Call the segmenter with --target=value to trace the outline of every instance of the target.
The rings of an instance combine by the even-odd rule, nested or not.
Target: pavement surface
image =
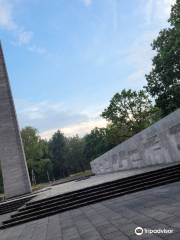
[[[144,239],[161,240],[165,239],[170,240],[180,240],[180,182],[176,182],[171,184],[127,195],[98,203],[45,218],[0,231],[0,240],[127,240]],[[144,233],[140,236],[136,235],[134,231],[137,226],[143,228]],[[150,230],[169,231],[169,233],[145,233],[145,228]],[[7,218],[9,214],[8,215],[0,216],[0,221]]]
[[[144,168],[136,169],[125,170],[117,172],[104,174],[100,175],[91,176],[91,177],[84,180],[78,181],[73,181],[57,185],[50,187],[44,188],[42,192],[42,190],[38,192],[37,196],[32,199],[31,202],[57,195],[82,189],[92,186],[107,182],[111,182],[111,181],[124,178],[138,174],[139,174],[155,170],[162,168],[171,166],[176,164],[172,163],[174,164],[167,164],[152,166]]]

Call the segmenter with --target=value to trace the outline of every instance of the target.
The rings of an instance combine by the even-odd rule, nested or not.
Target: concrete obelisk
[[[0,159],[2,171],[4,187],[5,195],[6,198],[11,198],[17,196],[23,195],[31,192],[31,186],[28,172],[24,152],[17,119],[12,95],[6,67],[2,49],[1,44],[0,45]]]

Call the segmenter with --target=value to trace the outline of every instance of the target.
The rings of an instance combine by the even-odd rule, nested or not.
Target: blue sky
[[[96,126],[105,126],[106,122],[98,116],[108,104],[113,95],[124,88],[141,89],[145,82],[144,74],[149,72],[153,55],[150,44],[162,28],[167,26],[167,21],[173,0],[54,0],[0,0],[0,38],[2,42],[12,88],[17,110],[18,117],[21,127],[30,125],[39,129],[41,136],[49,138],[57,129],[61,129],[66,135],[71,136],[77,133],[82,136]]]

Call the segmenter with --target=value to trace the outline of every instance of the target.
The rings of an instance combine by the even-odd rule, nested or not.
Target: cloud
[[[22,126],[31,125],[37,128],[41,131],[43,131],[53,127],[54,128],[63,127],[74,122],[78,123],[79,121],[83,121],[87,119],[87,116],[84,114],[73,112],[73,111],[66,108],[63,103],[60,102],[44,101],[33,103],[35,102],[30,102],[18,100],[16,104],[17,104],[17,107],[20,119],[20,122]]]
[[[12,14],[12,5],[6,0],[7,1],[3,0],[0,0],[0,27],[9,31],[12,30],[16,29],[16,24],[13,19]]]
[[[153,30],[155,31],[147,31],[145,32],[140,36],[134,40],[125,55],[124,58],[125,63],[130,66],[133,71],[132,72],[128,77],[128,81],[136,83],[144,80],[144,75],[150,71],[152,63],[152,59],[155,53],[153,52],[150,44],[152,43],[153,39],[157,37],[158,31]]]
[[[31,53],[32,52],[40,54],[45,54],[47,51],[45,48],[37,46],[37,45],[34,44],[30,46],[29,45],[28,49]]]
[[[151,24],[157,22],[159,25],[159,22],[163,22],[167,20],[169,16],[171,8],[171,7],[175,2],[175,0],[142,0],[140,10],[143,14],[145,19],[145,23],[147,24]]]
[[[0,28],[1,28],[10,32],[13,33],[13,37],[14,35],[16,39],[12,42],[16,45],[26,45],[30,43],[32,39],[33,35],[33,32],[25,29],[18,25],[16,21],[14,20],[13,15],[14,10],[15,6],[14,7],[15,2],[14,1],[6,0],[0,0]]]
[[[33,35],[33,32],[29,31],[22,30],[18,31],[18,44],[21,45],[25,45],[30,43],[32,39]]]
[[[20,126],[23,127],[28,126],[32,126],[36,128],[40,131],[42,138],[50,138],[54,132],[60,129],[68,136],[72,136],[73,135],[78,134],[82,136],[87,133],[96,126],[100,127],[105,126],[106,121],[99,118],[100,113],[100,108],[94,108],[92,112],[91,109],[82,111],[76,111],[69,109],[61,102],[43,101],[35,103],[25,101],[21,100],[16,100],[17,111],[20,122]]]
[[[92,0],[82,0],[86,7],[87,5],[87,7],[90,6],[92,4]]]
[[[144,18],[145,26],[142,24],[144,29],[142,32],[142,34],[135,38],[131,45],[127,51],[124,57],[124,62],[131,67],[132,71],[129,75],[127,81],[128,79],[129,84],[133,84],[135,86],[139,85],[141,82],[141,86],[145,84],[145,74],[148,74],[151,69],[152,65],[152,59],[155,54],[151,47],[151,44],[156,37],[157,37],[159,32],[162,28],[167,26],[167,21],[170,15],[171,6],[175,3],[175,0],[142,0],[140,5],[136,14],[138,14]]]
[[[131,72],[128,76],[127,79],[128,85],[136,89],[145,85],[146,85],[145,74],[149,73],[152,67],[152,60],[155,54],[155,53],[152,49],[151,44],[156,37],[157,37],[159,30],[160,29],[155,29],[151,31],[146,31],[141,35],[138,36],[131,45],[126,53],[123,58],[126,65],[127,66],[129,65]]]
[[[0,0],[0,29],[6,30],[7,31],[11,33],[13,40],[11,41],[13,45],[17,46],[21,46],[26,45],[28,50],[39,54],[44,54],[46,51],[47,50],[43,48],[32,43],[32,41],[34,33],[31,31],[27,29],[26,29],[17,23],[14,18],[13,14],[15,11],[15,9],[17,1],[13,0]]]
[[[47,131],[41,132],[40,135],[43,139],[50,139],[54,133],[58,130],[61,130],[66,136],[71,137],[76,135],[77,134],[81,137],[82,137],[87,134],[91,132],[90,131],[96,127],[97,127],[101,128],[106,126],[107,124],[106,120],[102,119],[99,118],[99,119],[85,121],[78,124],[73,124],[63,128],[51,129]]]

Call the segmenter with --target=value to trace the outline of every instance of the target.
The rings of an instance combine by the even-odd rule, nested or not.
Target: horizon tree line
[[[90,169],[90,161],[101,155],[130,137],[151,125],[162,118],[180,107],[180,0],[176,0],[175,4],[172,7],[169,19],[169,27],[165,28],[160,31],[158,37],[152,42],[152,49],[157,53],[152,60],[152,69],[149,74],[145,75],[147,83],[141,90],[135,91],[131,89],[124,89],[114,95],[110,101],[109,106],[102,112],[101,117],[105,118],[108,123],[106,127],[102,128],[95,127],[90,133],[81,138],[77,135],[71,137],[67,137],[59,130],[55,133],[49,141],[44,140],[38,135],[38,130],[30,126],[23,128],[21,132],[29,172],[32,181],[34,175],[37,183],[47,182],[47,181],[66,177],[72,174]],[[0,192],[3,192],[2,175],[0,168]]]

